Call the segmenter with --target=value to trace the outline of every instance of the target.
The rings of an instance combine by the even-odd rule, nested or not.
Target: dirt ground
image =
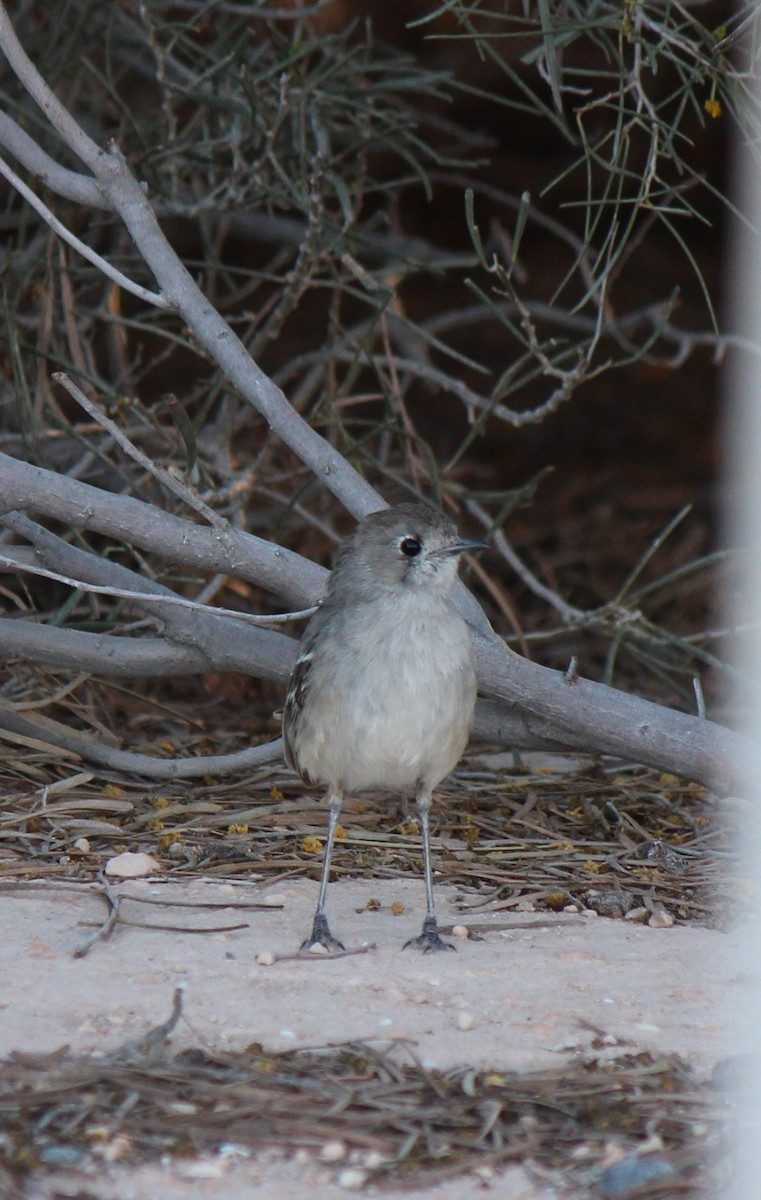
[[[423,956],[401,945],[419,931],[423,905],[422,882],[338,881],[328,893],[333,932],[359,953],[339,958],[291,957],[309,929],[317,885],[307,880],[285,880],[268,887],[198,880],[183,885],[154,878],[115,884],[123,919],[171,927],[162,930],[119,924],[108,939],[96,941],[84,957],[73,957],[104,916],[103,900],[87,885],[43,885],[0,892],[3,930],[0,1005],[0,1055],[49,1053],[67,1044],[72,1051],[104,1055],[167,1019],[176,987],[183,985],[183,1014],[169,1041],[172,1052],[185,1046],[237,1051],[255,1042],[274,1050],[359,1040],[382,1044],[408,1038],[423,1067],[444,1069],[460,1065],[522,1071],[554,1068],[587,1052],[593,1040],[602,1038],[614,1053],[621,1048],[679,1054],[706,1077],[719,1060],[742,1050],[740,1033],[728,1014],[738,982],[736,936],[691,924],[660,928],[580,914],[517,913],[469,914],[456,904],[454,889],[437,888],[440,926],[464,925],[482,938],[454,937],[458,952]],[[64,1169],[34,1172],[18,1185],[22,1200],[181,1200],[276,1200],[307,1191],[316,1200],[348,1194],[364,1182],[356,1156],[339,1143],[286,1155],[275,1145],[250,1153],[234,1146],[186,1162],[160,1159],[148,1167],[89,1160]],[[378,1193],[444,1200],[490,1194],[503,1200],[550,1200],[563,1194],[562,1178],[529,1164],[457,1177],[421,1191]],[[248,910],[239,906],[264,897],[272,907]],[[181,932],[241,924],[246,927],[224,932]]]

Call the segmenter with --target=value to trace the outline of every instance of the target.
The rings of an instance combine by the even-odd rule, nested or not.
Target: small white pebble
[[[135,878],[152,874],[160,870],[160,863],[148,853],[124,852],[107,860],[105,867],[106,875],[118,878]]]
[[[473,1028],[475,1021],[473,1014],[465,1011],[458,1015],[457,1023],[460,1030],[467,1031]]]
[[[269,950],[264,950],[257,955],[257,960],[258,965],[267,967],[275,964],[276,957],[273,951]]]
[[[474,1168],[473,1173],[475,1175],[481,1179],[487,1181],[493,1179],[495,1174],[494,1168],[488,1165],[485,1165]]]
[[[650,917],[647,923],[650,928],[671,928],[674,924],[674,918],[667,912],[663,909],[657,909]]]
[[[82,854],[89,854],[91,847],[89,840],[85,837],[79,837],[73,844],[73,849]]]
[[[462,924],[458,924],[452,927],[452,936],[459,938],[469,938],[469,930],[467,926]]]
[[[332,1140],[325,1143],[320,1150],[319,1155],[320,1161],[324,1163],[332,1163],[341,1161],[346,1157],[347,1147],[343,1141],[339,1140]]]
[[[636,907],[626,912],[624,918],[626,921],[643,923],[647,921],[649,916],[648,910],[643,907]]]
[[[566,913],[579,913],[579,906],[573,903],[567,905],[563,907],[562,911]]]
[[[266,906],[279,908],[283,907],[283,901],[274,895],[266,894],[257,897],[257,903]]]
[[[181,1165],[179,1171],[182,1176],[189,1180],[212,1180],[221,1178],[227,1172],[227,1164],[222,1161],[209,1158],[201,1158],[190,1163]]]
[[[293,1030],[289,1029],[283,1029],[279,1031],[282,1038],[289,1040],[296,1040],[296,1034]]]
[[[339,1173],[337,1180],[338,1185],[342,1188],[348,1190],[358,1190],[362,1188],[367,1180],[368,1176],[368,1172],[362,1168],[352,1167],[344,1170]]]
[[[385,1156],[376,1150],[374,1151],[370,1151],[363,1159],[364,1166],[370,1171],[379,1169],[387,1160]]]
[[[118,1162],[134,1150],[134,1145],[130,1138],[123,1135],[117,1135],[108,1142],[102,1147],[101,1154],[105,1161],[110,1163],[114,1163]]]
[[[581,915],[585,917],[592,918],[596,918],[600,915],[595,909],[587,908],[583,908],[581,911]]]

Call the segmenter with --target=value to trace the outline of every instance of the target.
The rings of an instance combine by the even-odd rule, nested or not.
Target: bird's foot
[[[303,941],[300,947],[300,952],[309,952],[314,946],[320,946],[329,952],[344,951],[345,947],[339,940],[335,939],[331,933],[327,919],[323,913],[319,912],[315,914],[311,935]]]
[[[443,940],[438,933],[436,920],[434,916],[426,916],[423,923],[422,931],[420,936],[409,940],[404,944],[403,949],[414,947],[425,953],[436,951],[448,950],[455,951],[455,946]]]

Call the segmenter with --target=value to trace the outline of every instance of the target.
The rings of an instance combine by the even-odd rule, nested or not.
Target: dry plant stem
[[[168,307],[167,301],[159,294],[152,292],[131,280],[68,230],[35,194],[0,157],[0,173],[24,198],[54,232],[116,284],[146,302],[160,308]]]
[[[327,578],[327,570],[288,550],[230,526],[223,531],[205,528],[166,513],[151,505],[126,495],[118,495],[0,453],[0,511],[21,510],[52,518],[70,527],[87,529],[157,554],[169,563],[201,571],[234,576],[257,584],[295,608],[304,608],[322,596]],[[135,590],[144,590],[141,581]]]
[[[90,583],[35,565],[27,547],[9,547],[4,554],[0,554],[0,571],[6,569],[15,572],[25,572],[65,584],[72,588],[94,594],[137,602],[154,600],[153,593],[131,590]],[[220,616],[247,624],[266,627],[308,618],[317,610],[317,606],[293,612],[267,615],[258,615],[210,605],[167,593],[162,603],[209,615]]]
[[[2,522],[15,533],[27,538],[32,544],[41,563],[57,572],[82,579],[89,583],[102,584],[134,592],[136,587],[155,596],[155,600],[133,601],[140,610],[159,619],[164,625],[168,641],[182,648],[189,647],[204,663],[203,670],[215,669],[245,672],[277,680],[281,679],[283,658],[290,659],[291,641],[274,631],[244,625],[213,615],[187,611],[162,602],[162,597],[173,597],[174,593],[164,586],[147,579],[116,563],[75,548],[19,513],[6,513]],[[237,634],[231,638],[231,628],[237,628]],[[281,637],[285,645],[277,644]]]
[[[119,897],[114,893],[109,881],[104,874],[99,880],[100,888],[100,894],[107,904],[107,914],[104,920],[91,935],[89,935],[83,943],[73,951],[73,958],[80,958],[85,957],[96,942],[107,939],[111,934],[119,918]]]
[[[127,438],[115,422],[111,421],[98,405],[89,399],[69,378],[64,372],[54,372],[53,379],[64,387],[69,393],[114,439],[121,448],[172,493],[209,522],[212,527],[225,530],[229,523],[211,508],[189,487],[165,469],[156,464]]]
[[[153,273],[166,306],[179,313],[203,346],[244,398],[262,414],[273,431],[283,440],[348,509],[358,517],[384,506],[382,499],[354,468],[294,411],[279,388],[260,370],[234,332],[212,306],[166,240],[144,191],[115,145],[106,153],[87,135],[52,92],[26,54],[18,40],[4,5],[0,5],[0,45],[16,75],[72,152],[91,170],[98,188],[110,207],[120,215],[136,246]]]
[[[174,759],[161,759],[154,756],[121,750],[103,743],[45,718],[30,719],[0,705],[0,730],[23,739],[28,739],[79,755],[82,759],[104,770],[161,780],[191,779],[245,772],[282,761],[282,741],[278,739],[272,742],[248,748],[234,754]]]

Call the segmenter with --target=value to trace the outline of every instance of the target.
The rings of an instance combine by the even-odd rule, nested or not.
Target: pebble
[[[358,1190],[362,1188],[368,1179],[368,1172],[360,1168],[352,1167],[344,1170],[339,1173],[337,1180],[338,1185],[345,1190]]]
[[[642,1189],[657,1182],[662,1187],[666,1179],[673,1177],[676,1173],[671,1163],[662,1158],[638,1156],[630,1154],[605,1169],[596,1181],[598,1190],[609,1200],[621,1200],[636,1193],[640,1194]]]
[[[651,915],[647,923],[650,928],[671,928],[674,924],[674,917],[663,909],[658,908]]]
[[[640,906],[629,910],[624,917],[625,920],[630,922],[645,923],[648,919],[650,914],[646,908]]]
[[[322,1163],[332,1163],[341,1161],[346,1157],[347,1151],[347,1146],[342,1140],[333,1140],[325,1143],[322,1147],[319,1153],[319,1158]]]
[[[272,950],[264,950],[257,956],[257,960],[258,965],[267,967],[275,964],[276,956]]]
[[[106,875],[118,878],[136,878],[153,874],[161,869],[158,861],[147,853],[124,852],[107,860],[105,867]]]
[[[462,924],[453,925],[452,932],[452,936],[459,938],[469,938],[469,930],[467,926]]]
[[[79,837],[73,844],[73,849],[82,854],[86,854],[90,853],[91,847],[89,840],[85,837]]]
[[[458,1015],[457,1023],[460,1031],[467,1031],[473,1028],[475,1021],[474,1014],[464,1011]]]

